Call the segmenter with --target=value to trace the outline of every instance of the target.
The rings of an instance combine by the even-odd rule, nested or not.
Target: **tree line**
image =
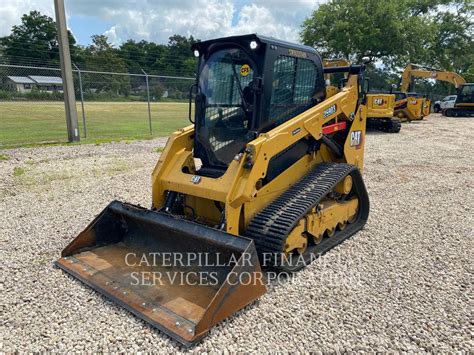
[[[326,58],[344,58],[354,62],[360,62],[363,57],[369,57],[372,63],[368,69],[369,75],[375,78],[374,85],[380,88],[389,88],[391,83],[398,83],[401,71],[409,63],[413,63],[459,73],[469,82],[474,82],[474,42],[473,19],[474,2],[470,0],[332,0],[320,5],[302,24],[301,39],[304,44],[314,47]],[[450,88],[448,83],[431,84],[419,79],[419,91],[447,94]]]
[[[470,82],[474,81],[474,35],[472,18],[474,7],[472,0],[330,0],[317,8],[302,24],[300,38],[303,43],[317,49],[324,58],[343,58],[359,63],[366,55],[372,60],[368,67],[368,74],[371,78],[371,87],[378,89],[389,89],[392,83],[398,83],[401,72],[406,64],[414,63],[457,72],[462,75]],[[196,68],[196,59],[189,48],[197,39],[176,34],[170,37],[167,45],[146,41],[127,40],[115,48],[104,35],[92,35],[92,43],[87,46],[78,45],[70,32],[69,37],[72,61],[80,68],[89,70],[153,74],[194,77]],[[0,39],[0,58],[2,62],[20,65],[59,66],[59,53],[54,20],[36,10],[22,16],[20,24],[13,26],[11,34]],[[94,84],[95,91],[128,95],[141,83],[135,78],[117,76],[108,78]],[[417,90],[423,93],[443,95],[454,89],[447,84],[419,80]],[[160,98],[166,87],[174,84],[156,80],[151,94]],[[178,96],[185,96],[185,85],[189,86],[189,82],[181,84]],[[92,83],[93,79],[85,77],[86,89],[88,80]]]
[[[143,40],[139,41],[129,39],[116,47],[111,44],[105,35],[94,35],[90,45],[84,46],[78,44],[72,34],[68,31],[69,42],[72,62],[80,69],[91,71],[148,74],[155,74],[167,76],[173,76],[194,77],[197,61],[190,49],[191,44],[196,41],[192,36],[187,37],[176,34],[170,37],[167,44],[159,44]],[[59,67],[59,50],[56,34],[56,27],[53,19],[36,11],[22,15],[20,24],[13,26],[10,35],[0,38],[0,61],[7,64],[46,67]],[[84,73],[82,78],[86,98],[106,100],[126,96],[140,96],[136,99],[144,99],[145,94],[144,81],[143,77],[137,77]],[[185,99],[190,82],[181,80],[155,79],[149,81],[152,98],[159,99],[166,92],[171,99]],[[15,75],[31,75],[31,69],[17,69]]]
[[[92,43],[87,46],[78,45],[72,34],[68,31],[71,56],[72,62],[82,68],[90,70],[141,73],[141,69],[151,73],[159,73],[165,75],[193,76],[195,71],[196,59],[191,53],[190,45],[196,41],[192,36],[187,37],[176,34],[170,37],[167,44],[158,44],[153,42],[128,40],[115,48],[104,35],[92,35]],[[11,34],[0,38],[0,57],[7,63],[19,65],[32,65],[37,64],[55,66],[59,64],[59,50],[56,35],[56,27],[53,19],[35,10],[21,16],[21,23],[12,27]]]

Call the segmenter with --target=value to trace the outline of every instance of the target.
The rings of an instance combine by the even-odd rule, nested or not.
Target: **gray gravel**
[[[473,351],[472,286],[473,265],[472,210],[474,175],[473,120],[448,118],[432,115],[423,122],[404,124],[400,134],[369,133],[367,137],[365,178],[371,200],[371,214],[365,229],[289,280],[271,283],[268,294],[232,318],[215,327],[195,351],[297,351],[388,351]],[[0,256],[2,261],[0,279],[0,351],[56,351],[77,350],[100,351],[169,351],[182,350],[174,341],[51,265],[64,246],[113,199],[150,206],[150,174],[159,154],[155,149],[165,143],[164,138],[150,141],[76,146],[61,146],[1,151],[10,158],[0,162]]]

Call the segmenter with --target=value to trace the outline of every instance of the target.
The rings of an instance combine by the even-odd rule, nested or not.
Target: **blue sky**
[[[95,34],[100,34],[104,33],[112,26],[111,22],[101,19],[98,17],[87,16],[77,15],[73,15],[68,17],[68,24],[69,28],[73,31],[77,42],[84,45],[89,44],[91,36]]]
[[[214,0],[65,0],[69,27],[80,44],[86,45],[90,43],[90,36],[96,34],[106,34],[112,43],[117,45],[128,39],[155,41],[159,43],[166,43],[169,36],[175,33],[192,36],[202,39],[253,32],[297,42],[301,23],[323,0]],[[54,17],[53,0],[1,0],[0,11],[0,36],[6,35],[10,32],[11,26],[18,23],[22,14],[35,9]]]

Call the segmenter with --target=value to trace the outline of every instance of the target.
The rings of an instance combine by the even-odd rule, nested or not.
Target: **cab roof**
[[[194,43],[191,47],[192,50],[200,50],[207,49],[211,45],[215,43],[231,43],[250,44],[251,41],[254,40],[264,44],[274,45],[278,47],[284,47],[294,49],[311,53],[317,54],[317,51],[313,48],[309,46],[289,42],[281,40],[271,37],[264,36],[256,34],[248,34],[244,35],[224,37]]]

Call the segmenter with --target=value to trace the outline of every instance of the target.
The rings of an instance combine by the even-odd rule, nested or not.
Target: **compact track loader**
[[[148,209],[115,200],[63,250],[58,266],[188,347],[203,337],[212,326],[243,308],[266,292],[261,266],[288,273],[298,270],[361,229],[368,219],[369,200],[361,174],[363,168],[366,120],[365,94],[362,90],[364,67],[359,65],[323,69],[321,58],[313,48],[255,35],[245,35],[195,43],[192,48],[199,61],[196,82],[190,90],[190,125],[174,133],[169,139],[152,175],[152,207]],[[343,89],[326,99],[324,73],[348,73]],[[191,118],[191,89],[195,94],[195,114]]]
[[[422,119],[429,114],[430,104],[430,100],[416,93],[408,92],[410,93],[399,91],[391,91],[395,96],[394,116],[399,118],[403,122],[408,122],[420,120],[424,120]]]
[[[392,133],[398,133],[401,129],[401,122],[399,118],[395,116],[395,95],[386,93],[368,92],[367,95],[367,107],[368,113],[367,126],[368,128],[377,129],[383,132]]]

